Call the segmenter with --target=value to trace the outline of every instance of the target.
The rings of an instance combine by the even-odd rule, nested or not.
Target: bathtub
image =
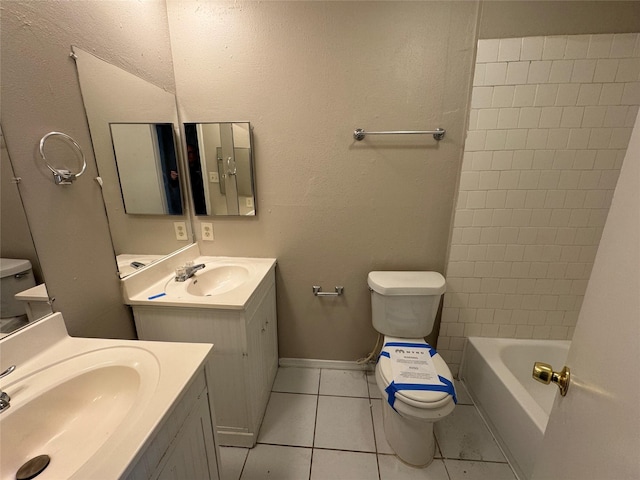
[[[552,340],[530,340],[495,338],[469,337],[466,344],[460,372],[460,376],[477,406],[517,474],[521,480],[528,480],[531,476],[535,459],[540,448],[548,420],[558,388],[554,385],[545,385],[534,380],[531,375],[534,362],[539,361],[551,364],[556,369],[561,369],[566,360],[570,341]]]

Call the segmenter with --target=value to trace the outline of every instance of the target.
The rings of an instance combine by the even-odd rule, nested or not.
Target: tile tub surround
[[[640,35],[632,34],[535,37],[479,40],[469,121],[446,276],[447,284],[438,349],[456,375],[466,336],[481,336],[550,339],[571,339],[617,179],[640,103]]]
[[[433,463],[427,468],[419,469],[408,466],[395,457],[384,439],[382,423],[382,401],[372,374],[361,371],[290,367],[280,367],[275,382],[257,445],[252,450],[221,446],[221,480],[246,480],[270,478],[300,480],[304,479],[317,480],[338,479],[361,480],[433,480],[494,479],[517,480],[481,418],[462,384],[456,381],[459,403],[454,412],[446,419],[447,424],[435,429],[438,448]]]

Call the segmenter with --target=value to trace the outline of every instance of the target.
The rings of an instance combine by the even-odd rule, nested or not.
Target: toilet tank
[[[425,271],[375,271],[368,274],[368,284],[371,290],[372,314],[373,327],[379,332],[385,335],[409,338],[424,337],[431,333],[442,295],[445,291],[445,279],[440,273]]]
[[[9,318],[27,314],[23,303],[15,299],[14,295],[35,286],[35,282],[30,261],[23,259],[14,259],[0,258],[0,301],[0,318]]]

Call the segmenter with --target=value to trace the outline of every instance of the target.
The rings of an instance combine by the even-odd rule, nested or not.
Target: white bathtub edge
[[[537,453],[541,446],[548,418],[545,412],[502,361],[500,353],[502,348],[513,345],[536,344],[540,340],[531,340],[473,337],[469,337],[466,342],[460,372],[460,376],[473,400],[517,475],[522,480],[526,480],[530,478]]]

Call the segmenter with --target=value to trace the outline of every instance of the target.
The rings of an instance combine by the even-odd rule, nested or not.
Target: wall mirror
[[[256,211],[252,138],[250,122],[224,122],[222,123],[185,123],[184,127],[191,192],[196,215],[231,216],[256,216]]]
[[[171,123],[110,123],[110,130],[121,192],[126,214],[171,215],[182,215],[183,211],[173,128]]]
[[[31,263],[32,272],[31,276],[21,277],[16,283],[7,287],[18,293],[24,288],[32,291],[31,284],[41,285],[45,281],[32,237],[28,221],[18,186],[9,154],[5,144],[4,136],[0,125],[0,176],[1,184],[0,189],[1,197],[0,234],[1,258],[6,259],[25,259]],[[28,311],[27,303],[22,301],[12,301],[10,294],[7,298],[3,298],[0,310],[0,338],[13,332],[40,316],[45,314],[35,308]],[[47,295],[46,287],[42,292],[38,291],[34,293]]]
[[[193,238],[188,208],[184,195],[185,187],[184,170],[180,168],[179,151],[176,140],[179,123],[174,95],[166,90],[74,46],[73,51],[95,157],[102,184],[102,193],[120,276],[133,272],[142,267],[132,267],[132,263],[145,265],[187,245]],[[187,241],[176,239],[174,224],[183,221],[187,229]]]

